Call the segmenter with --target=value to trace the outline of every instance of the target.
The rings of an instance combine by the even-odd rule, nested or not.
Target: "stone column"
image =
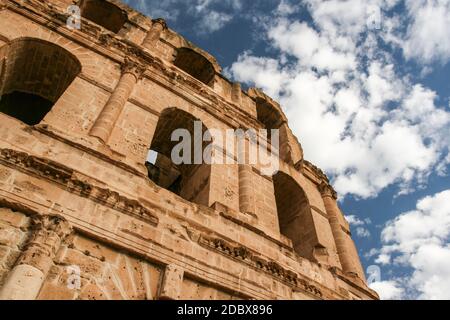
[[[350,234],[350,231],[347,224],[345,223],[345,219],[337,203],[337,194],[328,183],[322,183],[320,186],[320,190],[325,206],[336,245],[337,251],[343,272],[349,275],[357,276],[361,279],[365,280],[363,269],[355,246]]]
[[[160,18],[152,20],[152,26],[148,33],[147,34],[142,44],[145,48],[152,49],[155,45],[156,43],[159,39],[163,30],[167,29],[167,25],[164,19]]]
[[[62,242],[72,231],[69,223],[63,217],[45,215],[47,216],[39,216],[35,221],[32,237],[21,256],[19,258],[15,266],[9,274],[3,286],[0,290],[0,300],[33,300],[37,297],[49,270],[53,264],[54,257],[59,249]]]
[[[252,169],[250,165],[239,165],[239,207],[241,212],[249,214],[255,215],[255,203],[254,190],[252,182],[252,178],[253,174]]]
[[[240,105],[242,104],[242,92],[241,85],[239,82],[235,82],[232,86],[232,91],[231,98],[232,96],[232,101],[237,104]]]
[[[245,134],[242,136],[238,136],[237,152],[238,156],[238,168],[239,190],[239,211],[243,212],[248,214],[255,215],[256,209],[255,196],[254,192],[253,179],[253,171],[252,166],[250,162],[250,154],[249,156],[251,142],[247,140]]]
[[[107,143],[116,122],[131,94],[137,81],[141,78],[145,69],[139,64],[131,60],[127,59],[122,66],[122,75],[117,85],[105,106],[103,108],[90,131],[90,135],[99,138],[103,143]]]

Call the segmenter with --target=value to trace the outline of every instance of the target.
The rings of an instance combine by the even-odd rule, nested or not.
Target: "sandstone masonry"
[[[0,299],[378,299],[377,294],[367,287],[362,267],[348,225],[337,203],[336,194],[322,171],[304,159],[301,145],[293,134],[279,104],[258,89],[242,90],[240,84],[225,79],[215,58],[168,28],[163,19],[150,19],[117,1],[83,0],[75,2],[81,9],[81,30],[69,29],[66,23],[70,16],[67,10],[73,0],[0,0]],[[170,132],[181,127],[192,132],[194,121],[201,120],[205,129],[280,129],[280,171],[272,177],[265,176],[258,165],[238,164],[234,155],[220,149],[215,151],[232,160],[226,164],[173,165],[170,159]],[[157,156],[153,162],[146,161],[149,149]]]

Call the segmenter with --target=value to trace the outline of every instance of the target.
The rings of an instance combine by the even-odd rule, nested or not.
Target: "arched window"
[[[292,240],[295,252],[301,256],[314,261],[314,251],[317,240],[310,206],[307,198],[303,190],[292,177],[282,172],[278,172],[273,178],[274,184],[276,203],[281,234]]]
[[[287,123],[287,119],[278,103],[277,103],[257,89],[251,88],[249,91],[249,95],[254,99],[256,106],[257,119],[267,131],[268,142],[272,145],[274,151],[278,153],[280,159],[287,163],[295,166],[300,165],[303,158],[303,151],[298,140],[293,134]],[[274,140],[272,130],[277,130],[277,140]]]
[[[161,187],[173,192],[185,199],[198,204],[208,205],[209,197],[210,165],[204,163],[203,155],[206,145],[202,138],[207,129],[197,118],[186,112],[176,108],[170,108],[163,111],[158,122],[152,142],[146,166],[148,170],[149,178]],[[190,158],[183,152],[176,152],[176,155],[184,157],[186,156],[188,160],[180,164],[175,164],[172,158],[172,152],[176,146],[180,146],[181,141],[188,143],[188,147],[183,150],[190,153]],[[181,133],[185,133],[191,138],[186,140],[178,136],[176,141],[172,141],[172,133],[176,130]],[[194,152],[203,157],[199,162],[194,156]],[[195,143],[196,137],[200,139],[200,143]]]
[[[81,16],[115,33],[119,32],[127,21],[128,19],[127,14],[122,9],[115,5],[107,1],[103,0],[83,0],[80,6],[81,12]]]
[[[283,118],[281,114],[272,104],[267,101],[263,99],[258,97],[256,100],[257,116],[257,120],[262,123],[267,132],[268,137],[270,142],[271,136],[271,130],[274,129],[279,129],[279,128],[283,122]]]
[[[210,86],[215,74],[215,69],[210,61],[200,54],[191,49],[187,48],[181,48],[177,50],[177,55],[174,64],[176,66],[200,81]]]
[[[4,48],[5,56],[2,71],[0,94],[0,111],[29,125],[39,124],[56,102],[76,77],[81,70],[81,65],[77,58],[65,49],[49,42],[38,39],[28,38],[22,38],[12,42]]]

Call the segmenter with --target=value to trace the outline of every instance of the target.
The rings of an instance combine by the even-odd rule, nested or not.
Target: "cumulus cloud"
[[[125,0],[124,2],[134,7],[153,18],[160,17],[164,18],[170,22],[175,22],[183,16],[181,15],[186,15],[195,21],[195,29],[198,35],[204,35],[212,33],[221,29],[232,21],[235,13],[240,11],[242,7],[242,0],[196,0],[192,1],[172,0],[159,1],[153,0]]]
[[[299,11],[299,6],[295,4],[293,4],[286,0],[281,0],[277,8],[277,13],[282,16],[285,16],[293,14]]]
[[[371,225],[371,221],[369,218],[362,220],[356,216],[354,215],[348,215],[350,216],[345,216],[346,219],[349,223],[351,227],[355,229],[356,233],[356,235],[360,238],[370,238],[371,234],[368,228],[369,225]]]
[[[450,1],[446,0],[406,0],[405,3],[408,14],[411,21],[407,30],[406,38],[402,45],[406,57],[410,59],[415,59],[422,63],[429,63],[434,61],[438,61],[444,64],[450,60],[450,35],[447,28],[450,24]]]
[[[227,23],[231,21],[232,17],[231,15],[224,13],[218,12],[213,10],[209,12],[208,12],[206,16],[202,19],[200,25],[202,33],[209,33],[214,32],[223,28]]]
[[[291,126],[303,145],[305,156],[333,175],[333,184],[341,195],[351,194],[363,198],[374,197],[383,189],[393,184],[399,184],[399,195],[411,192],[416,184],[422,184],[435,168],[445,163],[449,148],[450,114],[445,108],[436,104],[437,96],[434,91],[412,81],[395,67],[395,60],[380,44],[391,29],[373,30],[368,29],[368,18],[374,5],[386,10],[395,6],[398,1],[381,0],[364,2],[353,0],[342,1],[332,0],[328,1],[308,0],[310,12],[314,23],[310,24],[290,18],[278,17],[266,25],[266,37],[280,59],[274,60],[274,55],[258,56],[245,51],[227,71],[236,79],[261,88],[280,101],[288,116]]]
[[[370,284],[370,288],[376,291],[379,295],[381,300],[399,300],[403,298],[404,293],[404,289],[400,287],[399,286],[397,282],[393,281],[377,281],[379,282],[374,282]]]
[[[401,279],[390,280],[392,287],[403,287],[403,292],[408,292],[408,298],[427,299],[450,299],[450,244],[449,240],[450,232],[450,189],[431,196],[426,197],[417,202],[416,209],[402,214],[393,220],[387,223],[382,232],[382,238],[383,246],[376,262],[387,264],[392,263],[412,270],[409,275]],[[392,288],[380,286],[377,291],[381,294],[389,295]]]
[[[350,216],[345,216],[346,219],[351,226],[361,226],[365,224],[365,222],[357,217],[358,216],[352,215],[348,215]]]

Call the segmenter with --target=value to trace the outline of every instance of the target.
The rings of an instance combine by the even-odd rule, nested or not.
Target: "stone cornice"
[[[329,180],[325,173],[319,168],[310,162],[306,160],[304,160],[303,163],[303,170],[308,169],[314,174],[317,179],[317,180],[327,182],[325,183],[329,183]]]
[[[114,191],[96,186],[83,179],[82,175],[67,167],[50,160],[29,155],[25,153],[10,149],[0,149],[0,162],[8,166],[29,174],[54,182],[70,192],[89,199],[123,213],[147,222],[154,226],[158,225],[159,219],[138,201],[133,199],[130,199]]]
[[[336,200],[337,200],[337,193],[334,189],[330,184],[326,182],[322,182],[319,186],[319,190],[323,198],[324,197],[330,197]]]
[[[256,269],[267,273],[283,282],[287,283],[289,285],[306,292],[312,294],[320,299],[323,295],[320,289],[314,285],[310,284],[310,280],[307,281],[301,278],[296,272],[283,267],[275,261],[264,257],[246,247],[239,244],[230,242],[218,237],[203,235],[198,236],[198,243],[201,245],[214,250],[230,258],[238,260]]]
[[[31,130],[35,130],[40,133],[48,136],[54,139],[64,143],[70,146],[83,151],[99,159],[107,162],[121,169],[139,177],[147,177],[147,176],[133,167],[121,161],[114,159],[106,154],[95,150],[92,148],[80,143],[71,140],[64,136],[56,132],[47,125],[38,125],[30,128]]]
[[[330,267],[330,272],[335,276],[347,284],[356,289],[363,292],[367,295],[375,300],[379,300],[379,297],[377,293],[373,290],[366,286],[362,280],[357,277],[348,277],[350,276],[344,274],[341,270],[335,267],[331,268]]]

